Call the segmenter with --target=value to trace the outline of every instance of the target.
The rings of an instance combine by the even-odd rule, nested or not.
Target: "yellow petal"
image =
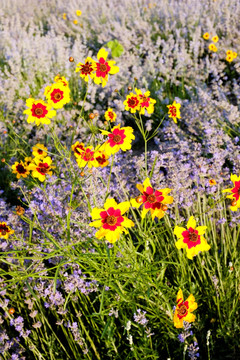
[[[175,247],[176,246],[178,250],[183,249],[188,245],[184,243],[183,244],[183,239],[180,239],[175,243]]]
[[[146,191],[147,187],[152,187],[150,182],[149,178],[146,178],[144,182],[143,181],[144,191]]]
[[[102,228],[101,228],[95,233],[95,237],[98,239],[101,239],[106,235],[107,231],[106,229]]]
[[[199,226],[195,229],[198,231],[198,235],[202,235],[206,232],[207,226]]]
[[[181,289],[180,288],[177,294],[177,303],[184,300],[183,295],[183,293]]]
[[[131,206],[134,207],[139,208],[142,204],[143,203],[138,203],[135,198],[131,199],[130,200]]]
[[[144,190],[144,189],[143,185],[139,184],[137,184],[136,187],[142,194]]]
[[[103,48],[101,49],[100,49],[97,55],[98,60],[101,58],[103,58],[105,61],[108,55],[108,52]]]
[[[93,207],[91,214],[93,220],[98,219],[102,218],[101,217],[100,214],[103,210],[104,212],[104,209],[94,208]]]
[[[196,221],[193,216],[191,216],[187,224],[187,228],[191,228],[190,227],[194,229],[195,229],[196,223]]]
[[[112,66],[109,72],[109,74],[115,74],[119,72],[119,67],[117,66]]]
[[[111,206],[112,207],[115,209],[117,208],[117,204],[115,200],[113,199],[107,199],[104,205],[104,209],[108,210]]]
[[[230,176],[232,182],[235,183],[236,181],[240,181],[240,176],[238,177],[237,175],[231,174],[231,178]]]
[[[109,241],[111,243],[115,243],[118,239],[119,241],[120,236],[122,231],[118,228],[114,231],[111,231],[107,232],[105,236],[108,242]]]
[[[182,227],[176,226],[175,226],[174,230],[174,234],[179,238],[183,238],[182,233],[184,231],[186,231],[186,229]]]
[[[102,224],[102,220],[98,220],[94,221],[90,223],[89,222],[89,226],[96,227],[101,227],[103,223]]]
[[[130,202],[128,201],[124,202],[123,202],[117,205],[117,209],[120,209],[121,213],[122,216],[126,211],[128,211],[130,206]]]
[[[146,215],[149,210],[150,209],[147,209],[143,208],[141,215],[142,218],[145,218]]]
[[[124,216],[124,218],[123,216],[124,220],[121,224],[122,226],[126,227],[130,228],[128,227],[133,227],[135,225],[132,220],[131,220]]]

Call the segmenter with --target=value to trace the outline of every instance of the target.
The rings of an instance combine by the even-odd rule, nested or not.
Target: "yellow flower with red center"
[[[68,86],[64,86],[63,82],[59,82],[46,87],[44,93],[46,97],[48,102],[53,108],[58,109],[62,108],[63,106],[69,102],[70,102],[70,90]]]
[[[76,143],[71,146],[72,151],[73,151],[75,156],[77,157],[80,156],[83,151],[85,151],[85,148],[83,143],[79,143],[79,141],[76,142]]]
[[[189,323],[194,322],[196,317],[192,312],[197,309],[198,306],[193,295],[191,294],[184,302],[183,293],[181,289],[179,289],[177,296],[177,305],[174,314],[174,326],[177,328],[183,328],[183,323],[184,321]]]
[[[42,182],[45,180],[46,176],[47,175],[52,176],[52,169],[56,167],[52,166],[51,167],[52,162],[51,158],[48,156],[43,159],[35,158],[33,159],[33,163],[30,164],[28,168],[32,171],[32,176],[37,178]]]
[[[196,221],[193,216],[191,216],[187,224],[187,229],[183,228],[184,227],[175,226],[174,233],[177,237],[179,239],[175,244],[178,250],[179,249],[184,249],[186,248],[187,253],[187,257],[192,260],[194,256],[196,256],[199,252],[203,251],[207,251],[210,249],[210,245],[208,244],[206,240],[203,236],[207,228],[206,226],[198,226],[196,229]]]
[[[114,199],[107,199],[104,205],[104,208],[93,208],[91,213],[92,219],[97,221],[92,221],[89,225],[96,228],[100,227],[100,229],[96,232],[95,236],[99,239],[101,239],[105,237],[108,242],[113,243],[119,240],[120,236],[123,232],[128,233],[128,230],[125,228],[130,228],[134,226],[133,221],[122,215],[129,210],[130,204],[128,201],[117,204]]]
[[[48,149],[42,144],[39,143],[35,145],[32,149],[32,153],[35,158],[37,158],[41,159],[47,156],[47,153]]]
[[[106,120],[111,122],[115,122],[117,116],[115,112],[114,113],[113,109],[109,108],[108,109],[105,113],[105,118]]]
[[[214,179],[210,179],[209,182],[210,185],[212,186],[217,184],[215,180]]]
[[[31,123],[35,122],[38,127],[41,124],[49,124],[51,123],[50,119],[56,115],[56,111],[55,110],[51,110],[52,106],[50,104],[46,103],[42,100],[36,100],[32,98],[30,98],[26,100],[26,106],[30,108],[26,110],[24,110],[23,114],[27,114],[28,115],[27,122]]]
[[[82,12],[81,10],[76,10],[76,14],[77,16],[81,16]]]
[[[8,239],[10,235],[14,233],[14,230],[11,229],[6,223],[7,222],[0,222],[0,239]]]
[[[78,63],[75,72],[80,72],[80,77],[82,77],[87,83],[89,80],[89,76],[92,80],[95,76],[95,72],[97,67],[96,66],[96,62],[92,59],[89,57],[87,57],[86,61],[85,59],[85,64],[83,63]]]
[[[217,52],[218,48],[214,45],[216,44],[210,44],[208,48],[209,48],[210,51]]]
[[[141,110],[141,106],[140,99],[138,95],[131,92],[128,96],[127,94],[126,100],[122,103],[125,105],[125,110],[130,111],[132,113],[136,113],[136,111],[140,111]]]
[[[17,179],[20,179],[21,177],[26,178],[29,174],[30,173],[28,167],[28,165],[27,164],[22,162],[22,161],[18,162],[15,162],[12,166],[13,173],[17,174]]]
[[[237,57],[237,53],[236,52],[232,52],[233,59],[235,59]]]
[[[208,32],[207,32],[203,34],[203,38],[206,40],[208,40],[210,36]]]
[[[135,91],[139,98],[140,102],[140,114],[144,114],[145,113],[145,109],[147,110],[148,114],[152,114],[154,111],[154,105],[156,102],[157,101],[149,97],[150,95],[150,91],[148,91],[143,94],[142,95],[142,91],[138,89],[135,89]]]
[[[120,124],[112,128],[114,129],[110,132],[103,130],[101,130],[102,134],[104,135],[108,135],[109,139],[103,144],[103,150],[105,150],[106,154],[110,156],[111,155],[117,153],[120,149],[124,151],[132,149],[131,148],[131,142],[136,138],[133,134],[133,128],[131,127],[126,127],[120,128]]]
[[[218,42],[219,38],[216,34],[213,38],[212,36],[212,41],[216,43]]]
[[[77,163],[80,168],[84,167],[87,165],[89,169],[90,168],[94,167],[98,167],[99,165],[95,158],[94,153],[93,146],[88,146],[82,151],[81,152],[76,158]]]
[[[143,204],[143,209],[141,215],[143,219],[146,215],[149,210],[153,219],[156,217],[160,219],[164,216],[166,210],[168,209],[167,204],[172,204],[173,200],[173,197],[168,195],[171,189],[167,188],[156,190],[152,188],[149,178],[146,178],[142,185],[140,184],[136,185],[137,189],[141,192],[141,195],[136,198],[130,200],[132,206],[138,208]]]
[[[25,160],[26,165],[28,166],[33,162],[33,158],[31,157],[25,157],[24,162]]]
[[[108,158],[109,160],[109,155],[108,157],[104,150],[101,150],[101,147],[99,150],[95,151],[94,155],[96,162],[97,160],[98,165],[96,166],[101,167],[102,167],[102,168],[108,165],[109,163]]]
[[[56,76],[55,76],[54,80],[56,83],[60,83],[64,86],[69,88],[69,86],[68,81],[64,78],[66,77],[58,75]]]
[[[181,104],[177,103],[176,102],[175,100],[171,105],[167,105],[168,109],[169,109],[168,112],[169,117],[172,118],[175,123],[177,123],[177,119],[181,119],[180,112],[180,110]]]
[[[106,61],[108,54],[108,53],[104,48],[100,49],[97,55],[97,58],[99,62],[96,62],[96,73],[94,79],[93,79],[95,83],[99,85],[102,84],[102,87],[106,87],[105,86],[108,80],[108,74],[115,74],[119,72],[119,67],[118,67],[114,65],[116,62],[112,60],[110,61]]]
[[[224,194],[225,192],[229,192],[232,194],[225,196],[233,200],[231,204],[230,209],[233,211],[237,211],[240,206],[240,176],[239,176],[232,174],[231,175],[231,181],[233,182],[234,186],[235,187],[223,190]]]

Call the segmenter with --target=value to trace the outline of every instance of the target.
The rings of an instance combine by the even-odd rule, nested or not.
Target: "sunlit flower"
[[[82,12],[81,10],[76,10],[76,14],[77,16],[81,16]]]
[[[141,109],[140,99],[139,96],[133,93],[129,93],[131,94],[127,95],[126,99],[123,103],[125,106],[125,110],[130,111],[132,113],[136,113],[136,111],[140,111]]]
[[[96,75],[95,74],[96,68],[97,70],[96,62],[92,59],[89,57],[88,56],[84,63],[78,63],[77,65],[76,72],[80,72],[80,77],[82,77],[87,83],[89,80],[89,76],[92,80]]]
[[[114,113],[113,109],[109,108],[108,109],[105,113],[105,118],[106,120],[111,122],[115,122],[117,116],[115,112]]]
[[[14,230],[11,229],[6,223],[7,222],[0,222],[0,238],[3,239],[8,239],[10,235],[14,233]]]
[[[41,159],[47,156],[47,153],[48,149],[42,144],[39,143],[34,146],[33,145],[32,152],[33,156],[37,158]]]
[[[209,48],[210,51],[217,52],[218,48],[215,46],[216,45],[211,43],[208,48]]]
[[[50,104],[46,103],[42,100],[36,100],[32,98],[30,98],[26,100],[26,106],[30,108],[25,110],[24,110],[23,114],[27,114],[28,115],[27,122],[30,123],[35,122],[38,127],[41,124],[49,124],[51,123],[50,119],[56,115],[56,111],[55,110],[51,110],[52,106]]]
[[[102,134],[104,135],[108,135],[109,138],[103,146],[104,151],[105,150],[106,154],[110,156],[111,155],[117,153],[120,149],[124,151],[132,149],[131,148],[131,143],[134,138],[135,140],[135,136],[133,134],[133,128],[131,127],[126,127],[120,128],[120,124],[112,128],[114,129],[110,132],[103,130],[101,130]]]
[[[120,236],[123,232],[128,233],[128,230],[126,229],[134,226],[133,222],[125,216],[122,215],[129,210],[130,204],[128,201],[117,204],[114,199],[107,199],[104,205],[104,208],[99,209],[94,207],[91,213],[92,219],[97,221],[92,222],[88,225],[95,227],[100,227],[100,229],[96,232],[95,236],[99,239],[105,237],[108,242],[113,243],[119,240]]]
[[[58,109],[62,108],[63,106],[69,102],[70,102],[70,90],[68,86],[64,86],[63,82],[59,82],[46,87],[44,93],[46,97],[48,102],[53,108]]]
[[[216,43],[218,42],[219,38],[217,35],[213,37],[212,36],[212,41]]]
[[[109,160],[109,155],[108,157],[104,150],[98,150],[96,151],[95,151],[94,155],[96,162],[97,160],[98,166],[98,167],[102,167],[102,168],[108,165],[109,163],[108,158]]]
[[[87,164],[88,168],[97,167],[99,166],[98,162],[96,160],[94,155],[95,153],[93,149],[93,146],[88,146],[78,155],[80,156],[76,156],[76,160],[80,168],[85,167]]]
[[[73,20],[73,22],[75,25],[78,24],[78,20],[74,19],[76,20]]]
[[[168,109],[169,109],[168,114],[170,118],[172,118],[175,123],[177,123],[177,119],[181,119],[180,112],[180,110],[181,104],[177,103],[176,102],[175,100],[171,105],[167,105]]]
[[[52,172],[51,170],[56,167],[51,166],[52,161],[50,157],[48,156],[43,159],[35,158],[32,160],[35,161],[28,166],[29,170],[32,170],[32,176],[37,178],[42,182],[45,180],[46,176],[47,175],[52,176]]]
[[[208,40],[210,36],[208,32],[207,32],[203,34],[203,38],[206,40]]]
[[[76,157],[80,156],[80,155],[84,150],[85,152],[85,148],[83,143],[79,143],[79,141],[78,141],[74,144],[73,144],[71,148],[74,153],[74,154]]]
[[[210,185],[212,186],[217,184],[215,180],[214,179],[210,179],[209,182]]]
[[[144,218],[149,210],[153,219],[156,217],[160,219],[164,216],[166,210],[168,209],[167,204],[172,204],[173,200],[173,196],[167,196],[171,189],[167,188],[156,190],[152,188],[149,178],[146,178],[142,185],[137,183],[136,188],[141,192],[141,195],[134,199],[130,200],[132,206],[138,208],[143,204],[143,208],[142,210],[141,217]]]
[[[225,196],[233,200],[231,204],[230,209],[233,211],[237,211],[240,206],[240,175],[239,177],[236,175],[231,174],[231,181],[233,182],[234,186],[235,187],[223,190],[223,192],[228,192],[232,194]]]
[[[110,61],[106,61],[108,54],[108,53],[104,48],[100,49],[97,55],[98,61],[100,61],[96,63],[97,68],[96,71],[96,75],[93,79],[95,83],[99,85],[102,84],[102,87],[106,87],[105,86],[108,80],[108,74],[115,74],[119,72],[119,67],[118,67],[114,65],[116,62],[112,60]]]
[[[12,165],[12,167],[13,173],[17,174],[17,179],[20,179],[21,177],[26,178],[29,174],[30,173],[28,168],[27,164],[22,162],[22,161],[19,162],[14,162],[16,163]]]
[[[25,157],[25,159],[24,160],[27,166],[33,162],[33,158],[31,157]]]
[[[191,293],[189,297],[188,297],[186,301],[184,301],[183,294],[182,290],[180,288],[177,295],[177,304],[174,315],[174,326],[177,328],[183,328],[183,323],[184,321],[189,323],[194,322],[196,317],[192,312],[197,309],[198,306],[193,295]]]
[[[139,98],[140,102],[140,114],[144,114],[145,113],[145,109],[147,110],[148,114],[152,114],[154,111],[154,105],[156,102],[157,101],[149,97],[150,95],[150,91],[148,91],[143,94],[142,95],[142,91],[138,89],[135,89],[135,91],[137,94]]]
[[[203,251],[207,251],[211,248],[210,247],[209,243],[208,245],[206,240],[203,236],[207,228],[206,226],[200,226],[196,228],[196,221],[193,216],[191,216],[187,224],[187,229],[183,228],[184,227],[175,226],[174,233],[177,237],[179,239],[175,244],[178,250],[179,249],[184,249],[186,248],[188,258],[191,259],[195,256],[200,252]]]
[[[233,58],[234,60],[237,56],[237,53],[236,52],[232,52]]]
[[[69,88],[69,86],[68,82],[64,76],[56,75],[58,76],[55,76],[54,80],[56,83],[60,83],[64,86]]]

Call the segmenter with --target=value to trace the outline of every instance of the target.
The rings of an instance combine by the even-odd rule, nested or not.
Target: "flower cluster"
[[[108,81],[108,76],[119,72],[119,67],[115,66],[116,62],[112,60],[108,61],[107,60],[108,52],[103,48],[98,51],[97,57],[98,61],[96,61],[89,57],[85,60],[85,63],[81,63],[81,62],[77,64],[76,72],[80,72],[80,77],[84,79],[87,83],[91,78],[98,85],[102,84],[102,87],[105,87]]]
[[[126,99],[123,103],[125,106],[125,110],[129,111],[132,113],[136,113],[137,110],[140,114],[145,114],[145,110],[149,113],[147,114],[152,114],[154,111],[154,105],[157,101],[151,98],[150,97],[150,91],[146,91],[143,95],[141,90],[136,88],[135,89],[136,94],[132,93],[132,92],[128,95],[127,95]]]
[[[227,50],[226,53],[226,61],[231,62],[237,57],[237,53],[231,50]]]

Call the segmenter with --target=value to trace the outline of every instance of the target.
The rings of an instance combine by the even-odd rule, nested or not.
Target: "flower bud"
[[[69,61],[72,62],[74,62],[74,58],[73,57],[69,57]]]
[[[95,114],[94,113],[90,113],[89,116],[90,119],[93,120],[95,116]]]
[[[235,200],[234,199],[231,203],[231,206],[236,206],[237,205],[237,201]]]
[[[141,203],[143,202],[143,197],[141,195],[136,198],[136,202],[140,204]]]

